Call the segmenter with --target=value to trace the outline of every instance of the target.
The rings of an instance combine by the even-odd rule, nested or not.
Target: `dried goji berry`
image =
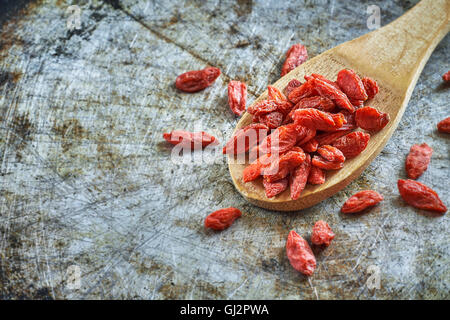
[[[317,151],[319,144],[314,138],[305,143],[300,145],[301,148],[306,152],[312,153]]]
[[[310,171],[307,182],[310,184],[316,185],[323,184],[325,181],[325,171],[313,165],[312,164]]]
[[[342,152],[338,149],[332,146],[328,145],[324,145],[324,146],[319,147],[317,151],[325,160],[333,162],[343,162],[345,161],[345,157]]]
[[[271,198],[281,193],[285,190],[286,190],[288,185],[288,181],[287,177],[282,179],[274,182],[270,182],[266,179],[263,179],[263,184],[265,189],[265,193],[267,197],[267,198]]]
[[[372,190],[365,190],[356,193],[347,200],[344,204],[341,210],[344,213],[352,213],[359,212],[369,207],[373,206],[377,204],[383,200],[383,196],[377,192]]]
[[[301,99],[292,109],[288,115],[288,117],[292,119],[293,114],[295,110],[305,108],[313,108],[326,112],[330,112],[334,110],[335,106],[334,102],[327,98],[319,96],[312,96],[314,97],[309,97]]]
[[[450,81],[450,71],[449,71],[443,75],[442,78],[443,80],[447,82]]]
[[[325,76],[318,74],[312,73],[314,74],[312,74],[308,76],[304,76],[305,80],[307,80],[307,81],[314,78],[319,79],[331,85],[336,88],[336,89],[341,90],[338,84],[337,83],[326,78]]]
[[[312,79],[311,80],[304,83],[300,86],[294,89],[289,93],[288,98],[292,103],[297,104],[301,99],[312,96],[316,96],[318,94],[317,90],[315,90]]]
[[[229,207],[231,208],[226,208],[218,210],[208,215],[205,220],[204,224],[206,228],[210,228],[216,230],[223,230],[231,226],[234,221],[242,215],[241,211],[237,208]]]
[[[269,85],[267,88],[268,88],[268,98],[269,100],[273,100],[279,102],[288,101],[285,95],[278,89],[274,87]]]
[[[450,117],[444,119],[437,124],[437,128],[439,132],[446,133],[450,133]]]
[[[317,130],[329,131],[330,130],[335,130],[342,126],[343,123],[339,121],[336,124],[335,120],[334,115],[329,113],[323,112],[319,110],[312,108],[306,108],[304,109],[299,109],[294,112],[293,117],[295,124],[308,127],[314,128]]]
[[[302,84],[299,80],[295,79],[291,79],[285,88],[284,91],[285,96],[288,97],[290,93],[294,89],[302,85]]]
[[[364,100],[357,100],[349,98],[349,99],[351,103],[356,109],[360,108],[364,106]]]
[[[306,154],[305,161],[292,171],[290,177],[290,189],[291,199],[296,200],[299,198],[306,185],[311,165],[311,158],[309,154]]]
[[[266,167],[263,171],[265,180],[266,178],[268,182],[274,182],[284,178],[288,175],[290,171],[297,167],[306,160],[306,156],[302,149],[297,147],[289,151],[283,154],[272,162],[270,166]]]
[[[368,77],[364,77],[366,78],[362,78],[362,82],[364,86],[366,92],[368,96],[368,99],[373,99],[378,92],[379,92],[379,88],[376,81]]]
[[[343,168],[343,162],[337,162],[329,161],[325,159],[321,156],[317,155],[315,155],[312,160],[312,165],[319,168],[326,170],[338,170],[342,168]]]
[[[264,154],[269,153],[280,154],[289,150],[297,143],[298,129],[295,124],[288,124],[290,125],[281,126],[276,129],[261,142],[259,146],[255,147],[253,151],[252,150],[253,154]]]
[[[368,106],[360,108],[355,112],[355,118],[357,126],[365,130],[372,131],[378,131],[382,129],[387,125],[390,120],[389,114],[380,112],[375,108]]]
[[[336,140],[332,145],[340,150],[341,150],[344,155],[347,159],[354,157],[360,154],[367,146],[370,138],[370,134],[358,131],[359,132],[352,132]]]
[[[263,114],[256,116],[254,116],[253,120],[254,122],[258,122],[264,124],[269,128],[271,129],[275,129],[281,126],[283,122],[283,114],[280,112],[276,111],[265,114]]]
[[[200,70],[189,71],[178,76],[175,83],[176,87],[181,91],[190,92],[190,93],[200,91],[211,85],[220,75],[220,69],[213,67],[207,67],[206,69]]]
[[[315,137],[316,141],[320,144],[318,145],[325,145],[329,144],[330,145],[334,142],[341,137],[346,135],[351,132],[351,129],[347,129],[341,131],[341,130],[334,132],[329,132],[320,134]]]
[[[299,125],[296,125],[297,135],[297,137],[296,144],[300,146],[306,143],[315,137],[316,133],[316,129],[311,127],[307,127]]]
[[[277,101],[266,100],[262,100],[251,106],[247,108],[247,112],[253,115],[257,116],[262,114],[266,114],[272,112],[277,111],[279,105],[275,102]]]
[[[346,94],[349,99],[358,100],[362,100],[364,101],[368,99],[368,96],[365,90],[363,83],[360,78],[353,70],[349,69],[344,69],[338,72],[337,79],[337,83],[342,91]]]
[[[270,165],[269,155],[262,155],[262,156],[254,161],[246,167],[243,171],[243,181],[245,182],[249,182],[254,180],[258,178],[263,172],[262,172],[265,167]]]
[[[335,235],[330,227],[325,221],[321,220],[320,220],[315,223],[315,224],[312,230],[311,241],[312,243],[316,245],[320,245],[329,246],[331,242],[335,237]]]
[[[288,73],[303,63],[308,59],[308,56],[307,51],[305,46],[299,43],[291,46],[291,48],[287,51],[286,55],[286,59],[283,65],[281,72],[281,77]]]
[[[228,88],[228,102],[231,110],[235,114],[239,116],[245,111],[246,103],[247,91],[247,87],[245,83],[238,81],[229,81]]]
[[[416,144],[411,147],[408,155],[406,158],[405,165],[407,174],[410,179],[416,179],[422,175],[427,169],[428,165],[430,162],[433,151],[434,150],[425,143],[419,144],[421,145]]]
[[[180,144],[183,146],[189,147],[193,150],[194,149],[200,149],[207,146],[211,144],[216,144],[218,143],[217,139],[213,136],[205,132],[191,132],[180,130],[175,130],[169,133],[163,133],[163,138],[170,143],[174,145]]]
[[[292,230],[289,234],[287,239],[286,246],[286,250],[287,256],[293,268],[302,273],[308,276],[312,275],[316,267],[316,260],[314,255],[310,247],[306,241],[298,234]]]
[[[355,107],[351,104],[347,96],[343,92],[327,82],[317,78],[311,79],[313,87],[320,95],[328,98],[332,100],[337,106],[341,108],[349,111],[353,113],[355,111]]]
[[[427,186],[421,183],[414,180],[404,180],[400,179],[398,182],[398,187],[400,194],[404,201],[411,205],[420,209],[435,211],[440,213],[444,213],[448,210],[441,200],[436,192]]]
[[[259,141],[263,139],[267,136],[269,129],[265,124],[259,123],[253,123],[237,131],[235,135],[229,140],[223,149],[223,154],[229,153],[230,154],[238,154],[247,152],[251,148],[259,143]]]

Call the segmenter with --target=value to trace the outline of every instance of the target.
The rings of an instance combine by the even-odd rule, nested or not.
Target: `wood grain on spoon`
[[[266,198],[261,179],[247,183],[242,182],[242,171],[248,164],[233,163],[233,156],[229,156],[228,161],[230,173],[237,189],[249,202],[267,209],[283,211],[294,211],[309,207],[331,196],[346,186],[361,173],[384,147],[396,128],[405,110],[420,73],[433,50],[450,29],[450,0],[423,0],[402,16],[384,27],[353,40],[346,42],[311,59],[277,81],[273,86],[282,90],[293,77],[303,81],[303,77],[312,73],[319,73],[333,80],[341,69],[347,68],[355,70],[360,76],[375,78],[381,90],[373,100],[369,100],[366,104],[388,113],[392,119],[382,131],[372,135],[367,148],[358,156],[346,161],[343,169],[336,171],[328,171],[326,183],[317,186],[307,185],[299,200],[291,200],[289,188],[281,194],[271,199]],[[237,125],[235,131],[251,123],[252,115],[245,113]],[[267,98],[266,90],[254,103]]]

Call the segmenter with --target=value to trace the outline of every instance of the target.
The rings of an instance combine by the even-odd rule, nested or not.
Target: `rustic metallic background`
[[[449,175],[449,136],[437,132],[434,125],[449,114],[449,87],[442,84],[441,75],[449,69],[450,42],[448,35],[435,50],[420,77],[402,121],[387,146],[362,175],[341,192],[310,209],[291,213],[269,212],[246,203],[233,187],[224,159],[219,153],[214,164],[175,164],[170,161],[171,147],[162,140],[162,132],[174,129],[193,129],[200,121],[204,130],[216,134],[223,143],[229,136],[238,119],[228,110],[226,89],[229,79],[244,80],[248,85],[250,102],[278,77],[286,50],[296,41],[305,44],[311,57],[340,43],[367,33],[367,5],[376,4],[381,8],[381,22],[384,26],[413,6],[416,1],[210,1],[47,1],[1,1],[0,77],[0,298],[137,298],[150,299],[197,298],[203,299],[226,298],[325,299],[356,298],[427,298],[448,299],[450,286],[449,214],[437,217],[405,205],[399,197],[396,185],[397,178],[405,178],[404,159],[412,143],[426,142],[435,149],[430,167],[419,180],[434,188],[446,204],[450,206]],[[318,269],[309,280],[291,268],[285,254],[285,239],[291,228],[307,238],[317,219],[325,219],[336,232],[336,239],[327,250],[316,250]],[[177,91],[173,84],[177,74],[209,65],[218,66],[223,72],[214,85],[200,93],[188,94]],[[384,195],[385,201],[365,214],[353,216],[342,215],[338,210],[350,194],[371,187]],[[243,211],[243,217],[228,230],[218,233],[205,230],[202,225],[204,217],[213,210],[233,205]],[[70,14],[66,10],[71,3],[81,7],[81,30],[68,31],[66,24]],[[381,289],[368,290],[366,283],[371,265],[380,267]],[[81,273],[80,289],[67,279],[69,266],[77,266]]]

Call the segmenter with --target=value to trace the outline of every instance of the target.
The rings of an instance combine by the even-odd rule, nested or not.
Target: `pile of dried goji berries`
[[[250,157],[253,161],[243,172],[243,182],[249,182],[255,180],[261,176],[267,198],[275,197],[289,187],[292,200],[298,199],[307,184],[321,184],[325,182],[327,170],[338,170],[343,167],[345,160],[359,155],[366,147],[370,138],[370,134],[362,131],[351,132],[355,129],[360,128],[373,133],[382,129],[389,123],[389,115],[369,106],[364,106],[364,102],[374,97],[378,92],[378,87],[375,81],[369,78],[361,78],[352,70],[344,69],[339,72],[336,81],[332,81],[319,74],[306,75],[304,84],[296,79],[290,81],[283,92],[272,86],[268,86],[268,98],[251,106],[246,110],[253,116],[253,123],[239,130],[224,147],[223,153],[236,154],[250,152]],[[234,106],[237,99],[229,99],[232,109],[243,110]],[[241,90],[232,90],[228,93],[236,91],[242,97]],[[233,87],[240,87],[237,83],[233,83]]]

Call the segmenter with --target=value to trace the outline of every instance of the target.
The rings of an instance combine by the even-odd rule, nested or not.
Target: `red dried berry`
[[[231,207],[230,208],[226,208],[218,210],[212,213],[205,218],[204,224],[206,228],[210,228],[216,230],[223,230],[231,226],[234,221],[242,215],[241,210]]]
[[[288,98],[292,103],[297,104],[301,99],[312,96],[315,96],[319,93],[315,89],[313,85],[313,81],[311,80],[306,82],[300,86],[294,89],[289,93]]]
[[[334,239],[335,235],[330,227],[325,221],[321,220],[320,220],[315,223],[315,224],[313,228],[311,238],[311,242],[315,245],[320,245],[329,246],[332,240]]]
[[[300,146],[305,152],[312,153],[317,151],[319,144],[314,138],[305,143],[300,145]]]
[[[325,77],[325,76],[318,74],[317,74],[314,73],[309,76],[304,76],[305,80],[307,80],[307,81],[314,78],[317,79],[319,79],[331,85],[336,88],[336,89],[341,90],[338,84],[337,83],[330,80]]]
[[[306,185],[308,179],[309,173],[311,166],[311,158],[309,154],[306,154],[305,161],[296,168],[291,172],[290,181],[290,191],[292,200],[297,200],[300,196]]]
[[[299,43],[291,46],[291,48],[287,51],[286,55],[286,59],[283,65],[281,73],[281,77],[288,73],[306,61],[308,58],[306,47]]]
[[[292,90],[302,85],[302,83],[298,80],[296,79],[291,79],[285,88],[284,91],[285,96],[288,97]]]
[[[252,150],[253,154],[264,154],[268,153],[279,154],[283,153],[291,149],[297,142],[298,129],[295,124],[288,124],[290,125],[281,126],[276,129],[260,143],[260,145],[254,148],[256,150]]]
[[[442,78],[443,80],[447,82],[450,81],[450,71],[449,71],[443,75]]]
[[[247,87],[245,83],[238,81],[229,81],[228,88],[228,101],[230,108],[234,114],[240,116],[245,111],[247,94]]]
[[[326,97],[332,100],[337,106],[341,108],[349,111],[353,113],[355,111],[355,107],[351,104],[347,96],[343,92],[332,85],[318,78],[311,80],[314,88],[321,96]]]
[[[306,108],[304,109],[299,109],[295,111],[293,115],[294,123],[298,125],[314,128],[318,130],[328,131],[335,130],[341,127],[343,123],[340,121],[335,122],[335,115],[328,113],[312,108]]]
[[[263,172],[264,174],[264,179],[267,179],[268,182],[274,182],[284,178],[288,175],[290,171],[297,167],[305,161],[306,157],[305,153],[299,148],[297,147],[283,154],[279,157],[274,160],[269,167],[264,168]]]
[[[271,198],[281,193],[285,190],[286,190],[288,185],[288,181],[287,177],[282,179],[274,182],[270,182],[266,179],[263,179],[263,184],[265,189],[265,193],[267,197],[267,198]]]
[[[450,117],[449,117],[445,119],[444,119],[438,123],[437,128],[439,132],[446,133],[450,133]]]
[[[323,184],[325,181],[325,171],[313,165],[312,164],[309,175],[307,183],[308,182],[309,184],[318,185]]]
[[[413,206],[420,209],[428,210],[437,212],[444,213],[448,210],[441,200],[436,192],[427,186],[421,183],[414,180],[403,180],[399,179],[398,182],[398,187],[400,194],[404,201]]]
[[[327,98],[319,96],[312,96],[314,97],[309,97],[301,99],[291,110],[288,116],[291,120],[295,110],[305,108],[313,108],[326,112],[330,112],[334,110],[335,106],[334,102]]]
[[[218,143],[217,139],[213,136],[205,132],[191,132],[180,130],[175,130],[169,133],[163,133],[163,138],[168,142],[174,145],[180,144],[187,148],[191,148],[192,150],[196,149],[200,149],[205,147],[211,144],[216,144]]]
[[[364,100],[357,100],[349,98],[349,99],[351,103],[356,109],[360,108],[364,106]]]
[[[253,121],[258,122],[264,124],[269,128],[271,129],[275,129],[281,126],[284,118],[282,113],[277,111],[276,111],[265,114],[260,115],[254,117]]]
[[[307,127],[299,125],[297,126],[296,124],[297,136],[296,145],[302,145],[308,142],[315,137],[316,133],[316,129],[315,128]]]
[[[286,244],[286,250],[287,256],[293,268],[307,276],[311,276],[316,268],[316,260],[314,255],[310,247],[306,241],[299,235],[295,231],[291,231],[288,236]]]
[[[383,196],[377,192],[372,190],[365,190],[356,193],[345,202],[341,210],[344,213],[352,213],[359,212],[369,207],[373,206],[377,204],[383,200]]]
[[[324,146],[319,147],[317,151],[325,160],[333,162],[343,162],[345,161],[345,157],[342,152],[338,149],[332,146],[328,145],[324,145]]]
[[[369,133],[359,132],[352,132],[340,138],[333,143],[333,146],[341,150],[344,155],[347,159],[354,157],[358,155],[367,147],[370,137]]]
[[[379,92],[379,88],[376,81],[368,77],[364,77],[366,78],[362,78],[362,82],[364,86],[366,92],[368,96],[368,99],[373,99],[378,92]]]
[[[390,117],[387,113],[383,113],[374,108],[369,106],[366,106],[359,109],[355,112],[355,118],[357,126],[365,130],[372,131],[379,131],[385,127],[388,123],[390,121]]]
[[[246,167],[243,171],[243,182],[248,182],[252,181],[256,179],[261,175],[264,168],[270,165],[270,159],[268,155],[262,155],[262,156],[254,161]]]
[[[280,102],[288,101],[285,95],[278,89],[274,87],[269,85],[267,88],[268,88],[268,99],[271,100],[275,101]]]
[[[347,129],[341,131],[341,130],[334,132],[329,132],[320,134],[315,137],[315,138],[319,144],[320,145],[325,145],[329,144],[330,145],[334,142],[341,137],[346,135],[351,132],[351,129]]]
[[[407,174],[410,179],[416,179],[422,175],[427,169],[428,165],[430,162],[433,151],[434,150],[425,143],[420,145],[416,144],[411,147],[408,155],[406,158],[405,165]]]
[[[326,170],[338,170],[342,168],[343,168],[343,162],[337,162],[329,161],[325,159],[321,156],[317,155],[315,155],[312,160],[312,165],[319,168]]]
[[[248,150],[256,145],[263,139],[267,136],[269,129],[265,124],[257,123],[253,123],[237,131],[235,135],[229,140],[223,149],[223,154],[239,154],[247,152]]]
[[[262,100],[251,106],[247,108],[247,112],[253,115],[258,116],[262,114],[266,114],[272,112],[277,111],[278,107],[278,104],[274,101],[266,100]]]
[[[203,90],[209,86],[219,77],[220,73],[220,69],[213,67],[207,67],[206,69],[200,70],[189,71],[178,76],[176,79],[175,85],[179,90],[191,93]]]
[[[349,99],[358,100],[362,100],[364,101],[368,99],[368,96],[365,90],[363,83],[360,78],[353,70],[349,69],[344,69],[338,72],[337,79],[337,83],[342,91],[346,94]]]

